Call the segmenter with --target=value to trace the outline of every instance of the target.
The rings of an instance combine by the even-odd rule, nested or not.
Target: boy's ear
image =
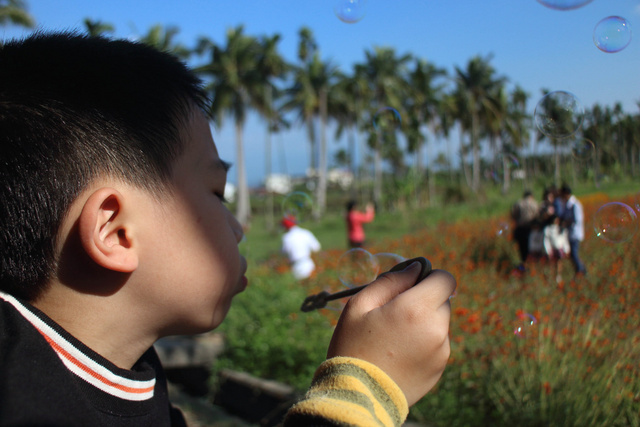
[[[121,193],[112,188],[104,187],[93,192],[85,202],[78,223],[78,228],[82,246],[85,251],[94,262],[103,267],[114,271],[128,273],[133,272],[138,266],[138,256],[133,246],[131,225],[128,221],[127,206]]]

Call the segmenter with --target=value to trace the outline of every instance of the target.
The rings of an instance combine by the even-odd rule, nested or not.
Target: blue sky
[[[637,112],[640,99],[640,42],[634,38],[629,46],[621,52],[608,54],[597,49],[593,42],[593,29],[602,18],[617,14],[627,19],[636,38],[640,38],[640,2],[636,0],[595,0],[583,7],[572,11],[559,11],[548,8],[533,0],[368,0],[364,18],[356,24],[345,24],[333,14],[333,0],[91,0],[28,0],[29,10],[43,29],[81,29],[83,18],[98,19],[115,25],[117,37],[133,37],[145,33],[154,24],[173,25],[180,28],[179,41],[192,47],[198,37],[204,35],[218,43],[224,43],[226,30],[242,23],[246,32],[254,36],[281,34],[280,53],[289,60],[296,61],[297,31],[304,25],[313,30],[323,58],[332,60],[348,73],[353,63],[364,61],[364,51],[378,45],[394,47],[399,54],[412,53],[452,72],[455,66],[463,67],[473,55],[493,55],[492,64],[499,74],[508,77],[511,85],[518,84],[531,94],[528,108],[532,112],[543,88],[574,92],[587,108],[597,102],[607,106],[620,101],[627,112]],[[308,163],[308,144],[302,129],[294,128],[288,132],[274,136],[273,172],[303,173]],[[246,124],[245,139],[250,185],[258,185],[264,174],[264,125],[255,116]],[[222,157],[234,162],[234,136],[231,122],[225,122],[222,127],[212,131]],[[3,38],[22,37],[27,31],[11,27],[0,28]],[[330,142],[332,151],[345,146],[344,141]],[[435,145],[430,153],[445,151],[444,145]],[[230,181],[236,181],[231,172]]]

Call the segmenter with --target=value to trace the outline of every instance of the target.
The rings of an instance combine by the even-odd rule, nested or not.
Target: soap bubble
[[[573,158],[581,162],[587,162],[591,160],[594,156],[595,150],[595,144],[591,140],[587,139],[580,139],[575,141],[571,147],[571,154]]]
[[[497,226],[497,228],[495,232],[496,236],[500,238],[506,238],[510,235],[509,234],[511,228],[509,223],[505,222],[500,222]]]
[[[637,193],[635,197],[634,196],[633,206],[638,213],[640,213],[640,193]]]
[[[518,313],[515,320],[513,333],[515,337],[521,338],[525,338],[535,336],[535,330],[537,323],[537,319],[532,314],[526,313]]]
[[[637,215],[631,207],[621,202],[611,202],[602,206],[596,213],[594,217],[594,228],[596,235],[604,240],[614,243],[620,243],[630,240],[638,230],[638,224]]]
[[[593,36],[593,40],[597,48],[606,53],[615,53],[620,51],[627,47],[631,41],[632,35],[630,25],[626,19],[618,16],[609,16],[598,22],[594,29]]]
[[[282,205],[283,217],[295,217],[296,221],[300,222],[310,218],[313,208],[313,203],[311,197],[306,193],[298,191],[290,193],[283,199]]]
[[[361,248],[354,248],[344,253],[338,260],[338,269],[339,280],[346,286],[350,288],[367,284],[373,281],[377,276],[379,269],[376,259],[371,253]]]
[[[392,132],[396,130],[400,127],[401,123],[401,117],[398,111],[393,108],[389,107],[383,107],[376,112],[374,116],[373,123],[374,128],[379,131],[384,132]]]
[[[361,20],[365,16],[366,10],[366,0],[338,0],[335,4],[334,8],[334,12],[339,19],[343,22],[348,23],[355,23]]]
[[[486,170],[485,170],[483,174],[485,179],[489,181],[494,181],[492,182],[496,183],[500,182],[501,178],[499,174],[495,168],[490,168]]]
[[[406,260],[405,258],[397,254],[391,253],[379,253],[374,255],[378,268],[379,274],[381,274],[388,271],[396,265]]]
[[[586,5],[593,0],[536,0],[541,4],[549,8],[557,10],[567,10],[576,9]]]
[[[568,137],[575,133],[581,126],[584,117],[584,113],[582,105],[578,98],[572,93],[565,91],[554,91],[547,94],[539,101],[535,108],[534,117],[535,123],[540,132],[550,138],[554,138],[559,139]]]
[[[495,168],[495,180],[505,180],[507,174],[512,174],[514,170],[519,169],[520,165],[519,159],[515,155],[507,153],[499,153],[496,157],[494,162]]]

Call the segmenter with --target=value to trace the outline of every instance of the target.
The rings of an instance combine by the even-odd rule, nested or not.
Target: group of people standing
[[[542,257],[552,260],[556,268],[557,281],[561,280],[559,260],[570,256],[573,264],[576,276],[586,274],[586,269],[579,256],[580,242],[584,241],[584,213],[582,205],[572,192],[570,187],[565,184],[559,189],[552,187],[545,189],[540,204],[534,197],[530,191],[526,191],[520,200],[512,206],[511,216],[515,224],[514,237],[519,249],[520,263],[517,268],[520,271],[525,271],[525,264],[529,258]]]

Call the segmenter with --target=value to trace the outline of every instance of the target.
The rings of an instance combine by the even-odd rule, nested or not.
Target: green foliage
[[[250,286],[247,291],[237,296],[227,318],[219,330],[226,335],[226,352],[216,363],[215,370],[226,368],[240,370],[265,379],[273,379],[285,382],[302,391],[309,387],[311,379],[316,368],[324,359],[333,328],[327,318],[316,312],[308,313],[300,313],[300,307],[308,291],[289,274],[276,273],[270,268],[264,265],[256,268],[249,273]]]

